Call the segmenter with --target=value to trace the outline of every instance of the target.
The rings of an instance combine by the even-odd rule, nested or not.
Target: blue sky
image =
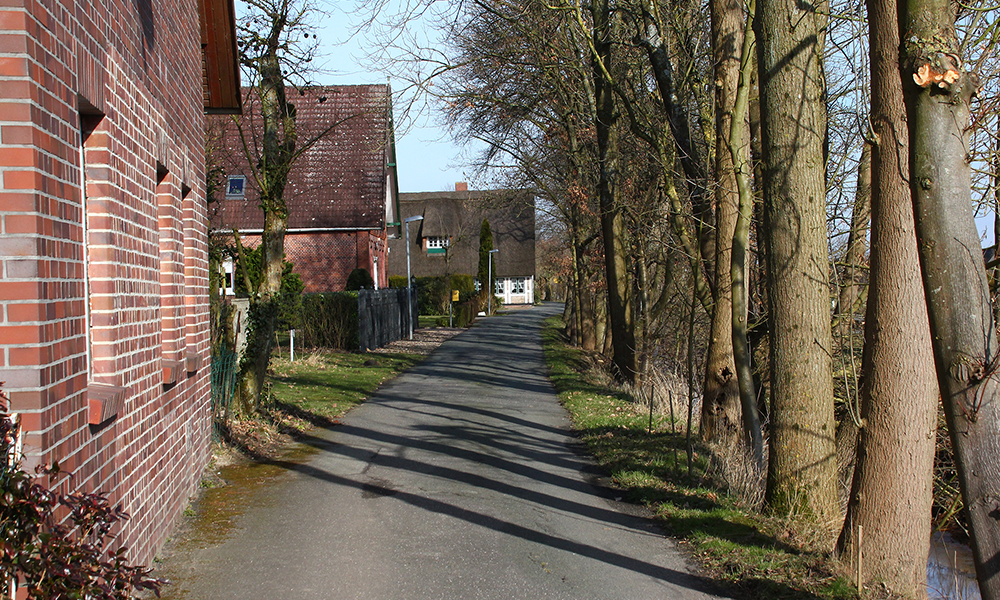
[[[470,180],[472,169],[466,166],[468,159],[464,156],[463,149],[452,142],[446,128],[435,123],[436,116],[425,113],[411,123],[400,123],[396,135],[397,167],[400,192],[446,191],[453,190],[456,182]],[[325,65],[324,72],[316,77],[316,83],[327,85],[342,85],[376,83],[385,83],[389,76],[384,72],[367,69],[361,65],[366,53],[366,40],[359,36],[351,36],[356,17],[344,11],[354,2],[330,2],[331,10],[319,32],[321,64]],[[395,96],[399,94],[402,84],[390,79]],[[397,120],[401,117],[397,109]]]
[[[398,180],[400,192],[446,191],[454,189],[456,181],[470,181],[470,188],[475,188],[470,176],[474,170],[467,166],[468,158],[461,147],[452,142],[446,128],[437,124],[433,111],[426,111],[411,123],[402,123],[397,126],[396,140]],[[361,36],[351,36],[356,19],[347,11],[354,7],[354,2],[324,2],[322,8],[329,11],[319,27],[320,52],[319,63],[323,71],[314,77],[315,83],[323,85],[339,85],[385,83],[389,78],[395,96],[399,95],[402,84],[391,80],[385,72],[368,69],[362,66],[366,52],[366,40]],[[246,5],[237,0],[236,5],[237,16],[243,14]],[[397,120],[401,117],[397,109]]]

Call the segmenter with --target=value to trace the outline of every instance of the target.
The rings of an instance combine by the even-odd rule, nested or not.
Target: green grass
[[[418,316],[418,328],[448,327],[449,322],[449,318],[447,314],[442,315],[422,315]]]
[[[686,441],[683,433],[671,434],[668,423],[654,421],[653,432],[649,432],[648,412],[626,394],[609,389],[588,375],[588,364],[582,351],[568,346],[561,332],[563,322],[558,317],[548,320],[542,336],[551,378],[565,407],[570,411],[576,432],[618,489],[630,500],[651,507],[665,530],[682,542],[709,575],[731,586],[735,597],[839,600],[858,597],[853,587],[839,572],[828,554],[811,546],[810,541],[798,538],[790,520],[760,515],[714,486],[706,473],[709,465],[704,452],[694,452],[689,476]]]
[[[329,351],[298,356],[294,363],[284,359],[275,359],[272,364],[274,373],[270,378],[275,402],[282,408],[310,422],[331,422],[366,399],[384,382],[421,361],[425,356],[413,354],[365,354]]]

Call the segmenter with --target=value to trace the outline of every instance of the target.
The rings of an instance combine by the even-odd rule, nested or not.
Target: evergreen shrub
[[[304,295],[302,300],[301,325],[302,341],[305,346],[354,350],[358,347],[358,293],[353,291],[330,293],[314,293]]]

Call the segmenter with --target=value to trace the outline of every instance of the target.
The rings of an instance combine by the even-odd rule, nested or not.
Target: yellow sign
[[[452,290],[452,302],[458,302],[459,300],[459,291],[457,290]]]

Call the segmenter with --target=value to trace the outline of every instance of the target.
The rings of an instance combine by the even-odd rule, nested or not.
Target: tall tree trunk
[[[601,307],[604,305],[604,300],[590,288],[588,279],[584,279],[580,292],[581,300],[580,335],[579,339],[581,348],[591,351],[597,350],[599,346],[599,339],[603,339],[601,333],[604,327]]]
[[[851,226],[844,258],[845,267],[835,311],[836,323],[836,336],[841,339],[850,334],[854,327],[856,307],[861,295],[863,279],[863,271],[861,267],[865,261],[869,223],[871,219],[872,155],[871,143],[865,142],[858,168],[856,193],[851,218]]]
[[[839,520],[831,356],[830,301],[826,230],[824,141],[826,128],[825,84],[822,65],[828,9],[827,2],[802,3],[791,0],[761,0],[757,6],[756,27],[760,73],[765,205],[768,216],[768,274],[771,321],[770,355],[771,381],[771,436],[766,498],[769,506],[778,512],[798,511],[828,530],[831,548],[835,539],[835,525]]]
[[[571,306],[572,321],[571,326],[573,334],[571,338],[571,343],[580,346],[583,333],[582,321],[583,317],[582,294],[582,277],[580,272],[581,266],[579,247],[576,241],[576,232],[571,224],[571,238],[572,280],[571,284],[572,294],[568,302]]]
[[[741,416],[739,392],[733,353],[732,321],[731,251],[738,210],[739,197],[731,153],[727,151],[715,151],[715,191],[716,217],[715,256],[716,272],[702,406],[700,433],[703,440],[730,447],[739,439],[737,434]],[[720,144],[728,139],[737,92],[740,66],[740,54],[744,40],[743,24],[744,13],[741,2],[734,0],[711,0],[710,5],[714,66],[716,106],[715,138]]]
[[[977,84],[973,75],[963,72],[949,0],[908,0],[899,7],[900,37],[903,41],[902,76],[910,135],[911,187],[921,263],[937,371],[963,497],[969,521],[977,575],[984,600],[1000,600],[1000,434],[1000,384],[996,370],[1000,360],[985,271],[972,210],[968,141],[969,105]]]
[[[607,75],[612,63],[612,11],[608,0],[601,0],[592,6],[594,30],[594,86],[596,106],[596,128],[599,156],[599,179],[598,188],[601,228],[604,247],[608,302],[608,313],[611,329],[615,377],[629,383],[634,382],[636,373],[636,352],[626,251],[624,242],[625,230],[622,214],[616,202],[617,150],[615,135],[615,108],[614,93]]]
[[[938,388],[932,368],[933,357],[908,185],[908,136],[898,60],[899,41],[895,0],[868,0],[871,64],[871,121],[876,141],[871,152],[871,255],[862,372],[866,374],[861,393],[861,423],[857,458],[847,515],[837,548],[845,564],[857,564],[860,543],[862,583],[879,582],[892,596],[926,597],[927,558],[931,531],[932,476],[937,412]]]
[[[260,80],[257,90],[261,104],[263,150],[257,184],[264,213],[264,225],[262,235],[262,277],[257,289],[251,296],[250,319],[247,344],[249,354],[241,369],[239,410],[244,414],[256,411],[259,405],[273,346],[278,313],[277,301],[280,293],[284,255],[284,239],[287,227],[288,212],[283,195],[297,140],[294,113],[289,110],[280,63],[277,54],[284,22],[276,18],[271,34],[271,52],[259,62]]]
[[[753,63],[751,56],[754,43],[754,33],[751,26],[755,0],[749,0],[750,14],[746,17],[739,75],[739,83],[728,135],[725,139],[731,156],[738,190],[739,211],[733,234],[731,259],[732,320],[732,342],[734,359],[736,367],[745,444],[750,453],[757,476],[764,473],[763,442],[760,418],[758,413],[748,333],[748,321],[747,253],[750,241],[750,228],[753,216],[752,167],[749,154],[749,101]]]
[[[715,262],[716,248],[716,232],[712,227],[712,207],[706,171],[698,146],[692,142],[689,124],[689,116],[684,104],[674,100],[678,94],[674,82],[673,67],[663,34],[665,27],[661,18],[659,4],[651,0],[643,0],[642,7],[645,33],[638,39],[646,51],[651,71],[656,82],[660,100],[672,137],[677,148],[676,156],[687,181],[693,216],[698,223],[697,234],[698,246],[703,269],[710,287],[714,288],[717,279]]]
[[[638,316],[636,320],[638,325],[638,338],[643,341],[638,355],[636,383],[640,383],[648,372],[651,342],[650,321],[650,296],[649,291],[650,285],[645,246],[643,243],[636,258],[636,305],[635,312]]]
[[[995,142],[992,164],[993,168],[992,179],[993,189],[994,219],[993,256],[992,261],[994,265],[987,274],[990,282],[990,295],[993,302],[994,318],[995,322],[1000,322],[1000,299],[998,295],[1000,291],[1000,264],[997,260],[1000,255],[1000,137]]]

